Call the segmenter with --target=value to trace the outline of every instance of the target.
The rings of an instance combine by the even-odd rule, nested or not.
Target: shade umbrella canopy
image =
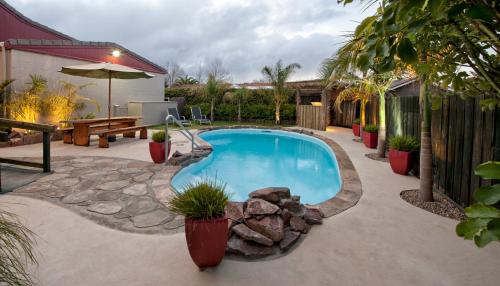
[[[148,79],[155,76],[146,72],[135,69],[122,65],[102,62],[102,63],[89,64],[72,66],[62,67],[60,72],[66,74],[70,75],[90,78],[103,79],[109,79],[108,90],[108,119],[112,118],[111,117],[111,78],[120,79],[138,79],[143,78]]]

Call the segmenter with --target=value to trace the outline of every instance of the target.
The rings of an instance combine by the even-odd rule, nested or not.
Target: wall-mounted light
[[[118,50],[113,50],[112,52],[112,56],[116,58],[120,57],[121,56],[121,52]]]
[[[318,107],[322,106],[322,103],[320,102],[311,102],[311,105]]]

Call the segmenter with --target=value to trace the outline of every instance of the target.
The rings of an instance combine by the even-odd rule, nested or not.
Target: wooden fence
[[[321,127],[321,107],[317,106],[307,105],[298,105],[297,112],[297,125],[301,127],[313,129],[318,130],[322,130]]]
[[[487,180],[482,180],[474,174],[474,169],[478,164],[491,160],[500,160],[500,108],[493,111],[482,111],[479,103],[480,97],[463,100],[453,94],[441,99],[441,108],[432,112],[432,133],[433,169],[434,187],[447,195],[461,206],[467,206],[473,203],[472,193],[480,186],[492,184]],[[419,102],[418,96],[386,96],[386,121],[388,138],[395,135],[409,135],[420,139],[420,125]],[[332,124],[346,127],[350,127],[348,115],[333,117]],[[376,108],[367,107],[367,117],[369,122],[378,121]],[[346,107],[355,109],[342,114],[356,114],[356,106],[352,103],[346,103]],[[413,168],[413,172],[418,176],[418,159]]]

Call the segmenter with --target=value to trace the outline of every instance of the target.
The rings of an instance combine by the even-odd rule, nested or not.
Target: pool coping
[[[352,162],[347,154],[340,145],[333,140],[317,134],[310,130],[294,127],[273,127],[251,126],[218,126],[214,127],[205,127],[197,129],[194,135],[200,146],[213,148],[210,144],[198,136],[199,134],[210,131],[226,129],[263,129],[278,130],[297,133],[314,137],[323,141],[332,149],[336,157],[342,181],[340,191],[333,197],[321,203],[309,205],[310,206],[318,207],[322,213],[323,217],[327,218],[340,213],[356,205],[362,196],[362,185],[358,174]],[[172,178],[180,171],[191,164],[200,161],[197,159],[183,165],[177,172],[172,175]],[[211,153],[210,151],[207,156]]]

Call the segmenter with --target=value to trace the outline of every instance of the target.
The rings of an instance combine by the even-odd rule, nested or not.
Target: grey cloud
[[[99,1],[77,0],[68,1],[46,0],[8,0],[11,5],[27,16],[43,24],[82,40],[105,41],[116,42],[136,52],[161,65],[169,61],[176,61],[189,73],[194,74],[199,65],[214,58],[220,58],[231,73],[233,80],[237,82],[256,80],[261,78],[260,70],[265,65],[269,65],[281,58],[286,62],[299,62],[303,68],[294,75],[294,79],[307,79],[314,78],[321,61],[332,54],[342,40],[339,35],[346,31],[354,29],[356,23],[350,20],[360,20],[374,11],[368,11],[362,14],[360,8],[355,5],[344,7],[331,0],[288,1],[284,0],[226,1],[218,3],[225,3],[214,9],[214,1],[195,0],[175,1],[163,1],[159,0],[137,1],[128,0],[114,1]]]

